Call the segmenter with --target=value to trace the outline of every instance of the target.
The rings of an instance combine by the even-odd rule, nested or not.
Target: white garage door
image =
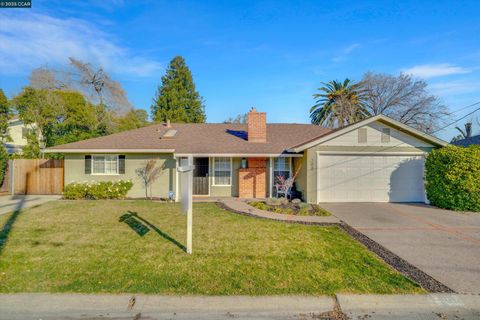
[[[423,177],[424,167],[424,156],[371,155],[332,155],[318,154],[318,202],[424,202],[425,198]]]

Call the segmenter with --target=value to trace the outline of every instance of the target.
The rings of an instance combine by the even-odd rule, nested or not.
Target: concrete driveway
[[[9,195],[0,196],[0,215],[22,209],[42,204],[49,201],[61,199],[61,195],[17,195],[13,196]]]
[[[322,206],[340,219],[388,249],[454,290],[460,293],[480,293],[480,213],[461,213],[444,210],[421,204],[365,203],[323,203]]]

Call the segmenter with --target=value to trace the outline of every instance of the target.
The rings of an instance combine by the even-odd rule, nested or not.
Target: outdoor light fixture
[[[246,158],[242,158],[241,167],[243,168],[247,168],[247,159]]]

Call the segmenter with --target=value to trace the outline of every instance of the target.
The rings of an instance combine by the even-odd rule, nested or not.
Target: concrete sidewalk
[[[291,296],[270,296],[266,297],[236,296],[162,296],[136,295],[134,305],[130,308],[131,295],[94,295],[72,294],[13,294],[9,295],[0,295],[0,320],[37,319],[50,320],[65,319],[194,319],[346,319],[339,317],[331,317],[335,304],[335,297]],[[480,295],[439,294],[421,295],[349,295],[339,294],[337,298],[340,308],[349,319],[480,319]]]
[[[60,199],[63,196],[59,195],[15,195],[13,196],[9,195],[0,196],[0,215],[11,212],[31,207],[42,204],[46,202]]]
[[[128,304],[133,295],[93,295],[71,294],[13,294],[11,295],[0,295],[0,320],[39,319],[47,320],[60,319],[183,319],[229,319],[233,318],[254,319],[290,319],[294,317],[303,317],[303,319],[315,319],[312,317],[333,309],[334,301],[333,297],[311,297],[289,296],[256,297],[244,296],[157,296],[135,295],[135,303],[131,309]]]

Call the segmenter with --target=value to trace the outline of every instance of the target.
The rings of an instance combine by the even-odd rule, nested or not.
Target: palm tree
[[[464,140],[465,139],[470,138],[472,135],[472,121],[470,121],[464,124],[465,130],[463,130],[459,127],[457,126],[455,127],[461,134],[461,138],[462,136]]]
[[[318,89],[321,93],[314,94],[315,104],[310,110],[310,117],[313,124],[321,125],[332,128],[337,126],[340,127],[356,122],[365,118],[369,115],[363,105],[362,100],[363,91],[360,84],[351,82],[348,78],[342,82],[334,80],[327,83],[321,83],[324,85]]]

